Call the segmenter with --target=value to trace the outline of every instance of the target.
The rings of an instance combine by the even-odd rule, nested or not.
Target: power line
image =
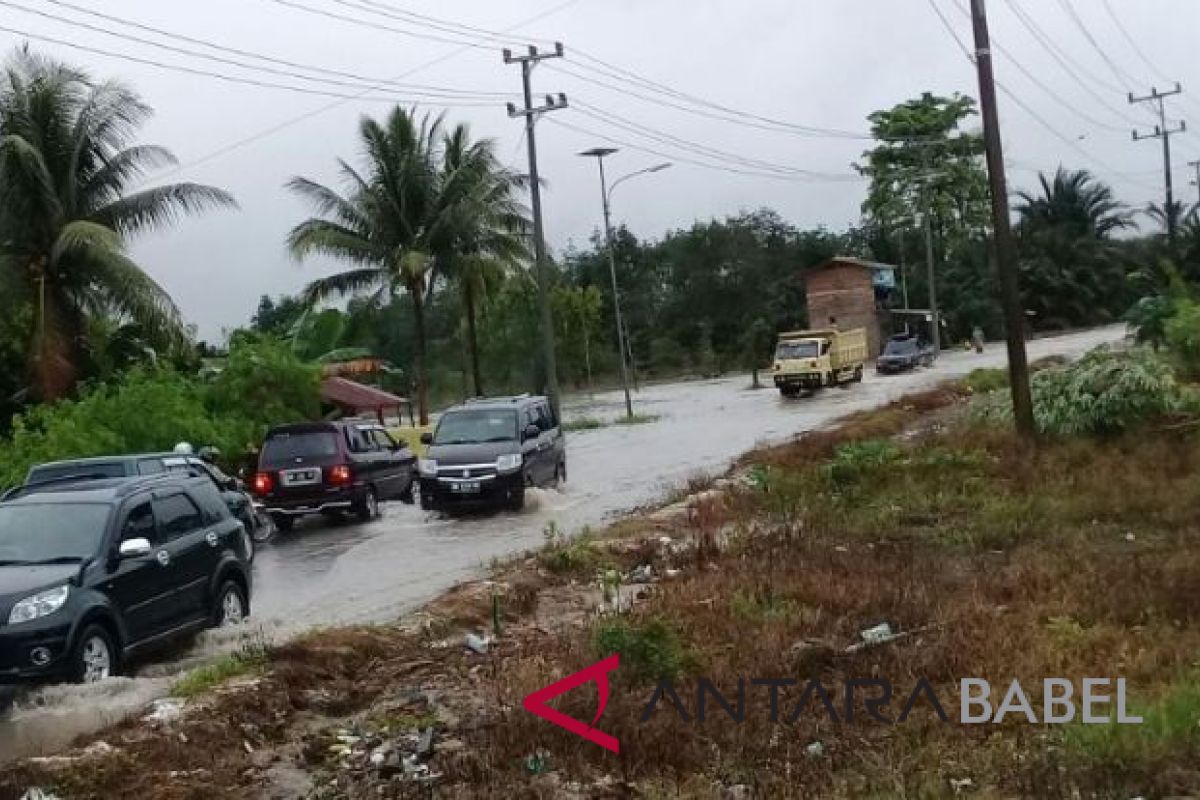
[[[293,71],[252,64],[185,48],[175,46],[72,19],[36,9],[32,9],[7,0],[0,0],[0,5],[75,27],[110,36],[125,41],[130,41],[170,52],[255,72],[282,76],[313,83],[356,89],[365,88],[362,80],[348,81],[316,77]],[[443,91],[437,87],[406,88],[406,94],[434,99],[472,99],[485,100],[510,97],[506,94],[497,92],[473,92],[452,89]],[[370,90],[400,85],[384,81],[365,85]],[[206,46],[221,49],[218,45],[202,42]],[[113,18],[114,21],[132,25],[137,25]],[[276,84],[265,84],[277,88],[286,88]],[[173,34],[164,32],[168,37]],[[250,53],[251,57],[260,57]]]
[[[836,180],[856,177],[849,173],[842,175],[831,173],[825,173],[758,160],[705,145],[647,126],[585,102],[576,100],[573,105],[583,115],[658,143],[679,148],[698,155],[739,164],[752,169]]]
[[[159,176],[159,179],[172,176],[183,171],[219,158],[270,137],[282,131],[317,117],[350,101],[365,98],[371,90],[367,89],[358,94],[335,101],[288,118],[248,136],[230,143],[197,158],[184,163],[166,173]],[[400,73],[389,80],[398,81],[454,58],[472,48],[465,46],[461,46]],[[508,29],[514,31],[559,13],[577,4],[580,0],[565,0],[549,8],[516,23]]]
[[[382,30],[406,37],[435,42],[462,46],[466,48],[488,49],[489,45],[485,44],[477,39],[473,41],[467,41],[449,38],[435,34],[425,33],[400,28],[373,21],[361,19],[321,8],[316,8],[291,0],[269,0],[277,4],[297,10],[378,31]],[[347,0],[333,0],[334,2],[353,7]]]
[[[455,35],[502,44],[543,44],[553,46],[554,42],[544,39],[510,36],[505,33],[434,17],[405,9],[375,0],[358,0],[352,3],[347,0],[332,0],[341,5],[351,7],[364,12],[399,20],[403,20],[415,25]]]
[[[230,75],[179,65],[166,63],[80,44],[53,37],[0,25],[1,31],[25,38],[40,41],[86,52],[167,70],[231,83],[286,91],[309,95],[346,100],[361,99],[394,103],[403,99],[395,95],[385,96],[371,95],[380,87],[372,87],[358,94],[350,95],[289,85]],[[445,107],[490,107],[494,103],[460,101],[451,103],[436,103]]]
[[[774,179],[788,182],[805,183],[822,182],[812,178],[799,175],[789,175],[776,172],[757,171],[735,167],[723,164],[707,162],[680,155],[676,152],[666,151],[620,139],[611,135],[594,131],[557,119],[546,119],[547,123],[576,132],[592,139],[599,139],[608,143],[651,155],[702,168],[732,174]]]
[[[1173,81],[1175,79],[1167,77],[1166,73],[1156,67],[1136,41],[1122,22],[1113,7],[1110,0],[1102,0],[1108,14],[1129,45],[1151,72],[1155,74],[1161,79]]]
[[[1122,87],[1114,87],[1099,80],[1091,72],[1074,61],[1065,51],[1058,47],[1030,15],[1019,4],[1018,0],[1005,0],[1008,7],[1033,37],[1051,56],[1068,75],[1102,106],[1111,113],[1131,124],[1139,123],[1120,109],[1114,106],[1087,81],[1084,76],[1107,91],[1117,92],[1124,94],[1127,90]]]
[[[1130,179],[1081,147],[1078,143],[1061,133],[1015,93],[1010,90],[1003,84],[996,80],[996,86],[1007,97],[1055,137],[1088,159],[1102,167],[1107,173],[1127,179]],[[974,65],[975,57],[973,50],[963,40],[935,0],[927,0],[928,4],[935,13],[947,31],[957,44],[966,59]],[[1147,187],[1149,184],[1133,181]]]
[[[1117,79],[1119,83],[1123,83],[1126,87],[1137,81],[1120,68],[1095,37],[1079,15],[1073,4],[1068,0],[1058,0],[1058,4],[1071,19],[1079,30],[1101,57]]]
[[[55,5],[94,17],[153,34],[235,55],[316,73],[347,78],[373,87],[387,85],[420,91],[458,95],[505,97],[511,96],[503,92],[473,91],[416,84],[404,84],[385,79],[293,61],[224,45],[151,26],[138,21],[97,11],[62,0],[43,0]],[[57,17],[41,12],[20,8],[28,13],[35,13],[63,21],[76,26],[89,27],[82,23]],[[244,65],[226,61],[248,69],[266,69],[255,65]],[[115,36],[119,34],[99,28],[90,28]],[[194,54],[199,57],[208,58],[206,54]],[[147,42],[154,46],[162,46],[154,42]]]

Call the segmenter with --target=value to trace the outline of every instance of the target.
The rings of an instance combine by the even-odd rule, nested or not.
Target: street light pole
[[[661,164],[626,175],[616,181],[610,190],[607,184],[604,158],[619,151],[614,148],[594,148],[579,155],[596,158],[600,174],[606,247],[608,254],[620,366],[627,418],[632,419],[634,415],[630,387],[627,350],[624,324],[621,311],[616,265],[615,245],[611,221],[611,194],[620,184],[636,176],[657,172],[670,167],[669,163]]]

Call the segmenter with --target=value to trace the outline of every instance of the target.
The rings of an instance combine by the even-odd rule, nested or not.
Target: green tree
[[[251,328],[259,332],[281,336],[287,334],[308,309],[302,298],[285,295],[273,300],[269,295],[262,295],[257,308],[251,320]]]
[[[457,276],[468,295],[478,287],[477,272],[484,260],[516,259],[523,252],[521,207],[511,198],[521,179],[497,167],[491,141],[471,143],[465,126],[444,134],[443,117],[418,116],[397,106],[383,122],[364,117],[358,130],[366,155],[363,173],[344,161],[338,161],[348,192],[343,194],[300,176],[289,182],[289,188],[310,203],[319,215],[296,226],[288,236],[288,245],[297,259],[320,253],[350,263],[353,269],[309,283],[304,295],[311,304],[338,295],[370,294],[370,304],[378,305],[406,293],[413,309],[413,367],[421,424],[429,423],[427,310],[438,275]],[[472,295],[466,309],[473,327],[475,300]]]
[[[868,220],[885,232],[903,229],[918,237],[926,211],[931,215],[939,241],[982,232],[987,224],[989,209],[987,178],[982,159],[984,151],[982,135],[977,131],[963,131],[962,125],[977,114],[975,100],[961,95],[942,97],[926,92],[920,97],[870,115],[871,131],[878,144],[863,154],[864,163],[856,168],[871,181],[863,210]]]
[[[529,257],[527,238],[530,228],[528,212],[517,199],[517,193],[528,185],[525,177],[503,167],[495,155],[495,142],[490,139],[472,141],[467,126],[459,125],[448,134],[443,144],[443,159],[440,191],[447,218],[434,249],[435,268],[457,284],[463,309],[474,394],[482,397],[484,389],[480,360],[477,317],[480,303],[493,293],[506,275]]]
[[[36,395],[45,400],[59,399],[73,388],[80,367],[81,343],[89,319],[100,315],[138,324],[147,340],[166,350],[187,340],[179,313],[168,294],[125,252],[128,239],[136,234],[162,229],[186,214],[235,205],[229,194],[211,187],[188,183],[158,186],[131,192],[129,187],[151,169],[176,163],[171,153],[161,147],[131,144],[134,133],[152,112],[133,91],[117,82],[94,82],[82,71],[22,49],[11,55],[0,79],[0,271],[9,274],[15,293],[8,303],[33,310],[29,366]]]
[[[1018,228],[1023,290],[1026,308],[1035,312],[1038,325],[1059,327],[1114,320],[1131,302],[1127,284],[1126,260],[1122,247],[1113,238],[1115,234],[1133,226],[1132,218],[1125,206],[1117,201],[1111,188],[1085,171],[1069,171],[1060,167],[1052,179],[1044,174],[1039,176],[1040,192],[1018,192]]]

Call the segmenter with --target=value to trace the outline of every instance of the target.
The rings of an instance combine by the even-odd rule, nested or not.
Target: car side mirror
[[[524,434],[523,436],[524,440],[537,439],[541,434],[541,430],[536,424],[529,424],[524,430]]]
[[[152,546],[148,539],[142,538],[133,538],[121,542],[119,549],[119,557],[122,559],[131,559],[142,558],[150,555],[152,551]]]
[[[424,445],[428,446],[433,444],[433,434],[430,432],[426,432],[421,434],[420,438],[420,442]]]

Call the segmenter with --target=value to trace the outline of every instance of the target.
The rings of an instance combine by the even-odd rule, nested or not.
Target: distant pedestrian
[[[972,334],[972,341],[977,353],[984,353],[984,334],[982,328],[978,325],[974,327]]]

